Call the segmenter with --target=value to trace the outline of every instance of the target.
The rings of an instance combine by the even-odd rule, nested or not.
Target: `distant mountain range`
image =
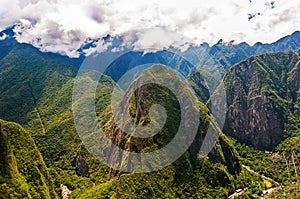
[[[186,74],[191,74],[193,70],[190,69],[190,65],[197,69],[205,70],[213,74],[216,78],[221,79],[227,69],[237,63],[251,56],[261,54],[267,52],[284,52],[292,50],[299,54],[300,52],[300,31],[297,31],[292,34],[284,37],[273,43],[265,44],[259,42],[251,46],[245,42],[237,44],[234,43],[234,41],[226,42],[221,39],[214,45],[210,46],[206,42],[198,46],[192,46],[185,51],[182,52],[177,49],[172,49],[145,54],[144,52],[131,52],[134,50],[130,47],[120,48],[122,42],[122,38],[112,38],[108,36],[102,39],[107,42],[113,42],[103,54],[107,57],[113,57],[113,55],[118,54],[122,55],[122,58],[119,58],[112,63],[107,63],[107,65],[111,64],[108,70],[108,74],[114,78],[121,74],[112,74],[112,72],[118,70],[113,68],[122,63],[127,63],[127,69],[122,69],[124,74],[128,70],[133,68],[138,64],[144,64],[158,61],[162,64],[170,65],[174,68],[178,61],[182,62],[184,68],[189,67],[182,72]],[[44,54],[50,59],[59,60],[77,67],[79,67],[87,56],[84,50],[91,48],[95,48],[96,44],[99,39],[91,39],[91,41],[85,44],[78,50],[80,57],[78,58],[72,58],[56,53],[49,52]],[[0,37],[6,38],[0,42],[0,59],[15,47],[20,44],[15,40],[14,26],[13,26],[1,32],[0,33]],[[119,48],[118,52],[114,51]]]

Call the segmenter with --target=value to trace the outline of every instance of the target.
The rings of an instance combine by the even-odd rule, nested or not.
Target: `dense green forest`
[[[213,125],[220,137],[211,153],[201,158],[198,153],[209,122],[214,122],[209,109],[209,91],[202,76],[212,79],[209,83],[214,88],[217,80],[213,79],[209,73],[201,71],[191,75],[188,80],[193,87],[187,92],[195,91],[201,115],[196,141],[177,161],[161,170],[144,174],[122,173],[109,168],[91,155],[82,143],[75,129],[72,112],[72,90],[78,68],[47,56],[29,45],[22,44],[12,50],[0,60],[0,111],[0,137],[1,169],[0,182],[0,198],[59,198],[61,194],[61,184],[65,185],[72,191],[71,198],[226,198],[240,189],[244,190],[242,198],[254,198],[260,196],[266,189],[279,188],[269,197],[282,198],[284,194],[289,198],[296,198],[300,195],[299,190],[300,153],[299,108],[300,96],[299,83],[299,56],[294,52],[267,54],[252,57],[231,67],[225,75],[224,81],[228,89],[228,102],[233,114],[235,110],[246,111],[266,107],[267,113],[275,115],[277,123],[281,130],[278,137],[274,130],[263,131],[264,124],[260,124],[262,128],[252,130],[255,139],[266,132],[267,141],[262,143],[253,138],[245,139],[234,133],[237,127],[227,125],[226,131],[222,132],[215,121]],[[145,140],[126,135],[118,129],[112,117],[110,99],[115,83],[111,77],[103,75],[99,81],[95,99],[99,123],[105,130],[106,135],[118,145],[122,143],[129,150],[140,152],[155,150],[163,146],[173,138],[180,122],[180,108],[175,96],[166,88],[149,84],[133,93],[128,107],[133,121],[142,126],[149,123],[149,108],[156,103],[163,105],[169,114],[167,124],[158,135]],[[157,66],[152,66],[141,75],[150,76]],[[250,76],[243,75],[243,70],[253,69]],[[267,102],[260,105],[262,96],[266,96]],[[141,111],[136,104],[144,103],[144,107]],[[265,180],[261,175],[269,177],[273,180]],[[171,70],[161,65],[163,71]],[[242,124],[241,128],[246,128],[249,124]],[[255,119],[256,115],[251,115],[250,119]],[[176,73],[169,72],[173,77]]]

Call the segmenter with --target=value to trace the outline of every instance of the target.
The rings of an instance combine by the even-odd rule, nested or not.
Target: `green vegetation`
[[[33,140],[28,133],[20,126],[14,123],[6,122],[0,119],[0,147],[1,159],[0,166],[1,170],[0,177],[0,198],[58,198],[58,197],[54,189],[54,184],[47,168],[46,167],[42,157]]]
[[[244,198],[253,198],[256,194],[256,196],[261,194],[260,193],[267,188],[265,182],[264,184],[264,180],[260,177],[248,171],[247,169],[243,168],[240,174],[236,180],[236,187],[237,191],[239,189],[244,190]]]
[[[171,165],[161,170],[147,174],[124,174],[111,170],[109,175],[118,178],[117,189],[116,195],[122,198],[143,198],[147,197],[156,198],[226,198],[230,192],[234,191],[233,175],[238,174],[240,167],[237,157],[237,153],[232,147],[225,135],[222,135],[214,151],[207,157],[199,158],[199,153],[200,147],[211,117],[208,110],[203,103],[199,102],[199,106],[201,114],[200,123],[197,136],[195,141],[187,152],[181,158]],[[147,125],[150,121],[149,114],[149,108],[154,104],[161,104],[165,109],[168,116],[166,124],[159,133],[152,137],[145,139],[137,138],[123,133],[119,130],[112,117],[110,107],[100,115],[100,123],[105,127],[105,131],[115,143],[114,144],[118,145],[122,144],[125,149],[141,153],[156,150],[170,142],[177,131],[180,120],[180,114],[178,100],[174,94],[167,88],[153,84],[148,84],[141,87],[134,92],[131,97],[131,101],[125,109],[129,109],[133,121],[137,124],[141,126]],[[168,78],[174,78],[175,73],[163,66],[153,66],[145,71],[140,77],[152,77],[154,72],[159,68],[162,75],[165,80],[170,82]],[[184,88],[181,84],[179,78],[174,83],[179,91]],[[191,92],[191,90],[185,90],[181,92]],[[216,131],[220,130],[215,125]],[[124,161],[128,161],[125,156]],[[135,80],[138,84],[139,79]],[[171,75],[169,77],[165,74]],[[160,78],[156,76],[153,78]]]
[[[300,171],[299,160],[299,148],[295,152],[293,148],[288,149],[288,145],[283,152],[279,149],[283,146],[279,145],[276,152],[270,152],[256,151],[251,147],[241,144],[236,141],[235,146],[237,150],[241,156],[241,160],[243,164],[248,165],[252,169],[257,172],[265,176],[269,177],[279,183],[282,188],[278,190],[278,194],[275,193],[273,194],[274,198],[280,198],[280,195],[285,194],[291,196],[288,198],[292,198],[299,193],[297,193],[300,187],[299,184],[300,177],[299,176]],[[271,182],[273,187],[278,186],[271,181],[265,181],[265,189],[269,188]]]
[[[98,161],[84,148],[76,132],[71,111],[72,88],[77,69],[63,63],[46,59],[42,53],[27,45],[14,49],[5,57],[1,61],[0,75],[1,91],[0,103],[4,110],[0,113],[0,117],[7,120],[18,121],[25,127],[34,139],[49,169],[47,176],[53,180],[52,188],[45,192],[46,197],[54,195],[61,195],[60,184],[64,184],[73,192],[72,197],[84,197],[88,194],[96,198],[100,195],[104,197],[117,197],[116,195],[121,193],[125,195],[138,196],[138,190],[145,193],[149,193],[150,189],[154,189],[155,196],[159,196],[163,192],[175,197],[187,197],[188,192],[196,197],[202,194],[215,198],[224,196],[233,191],[232,175],[227,172],[231,165],[229,159],[220,146],[214,158],[201,163],[195,158],[196,153],[187,152],[181,159],[166,169],[152,174],[136,175],[118,174],[108,182],[108,178],[112,172],[109,168]],[[167,89],[147,86],[142,89],[148,90],[146,107],[152,106],[155,98],[161,99],[161,103],[165,105],[170,112],[169,125],[153,140],[148,140],[150,148],[140,148],[139,140],[132,140],[132,147],[136,150],[154,150],[169,142],[177,131],[178,111],[178,103]],[[110,96],[114,83],[110,78],[104,76],[100,81],[96,96],[96,110],[99,115],[100,124],[104,125],[111,119],[110,110]],[[85,160],[89,168],[87,177],[78,176],[72,163],[79,149],[83,151]],[[42,187],[37,191],[30,192],[31,185],[26,176],[18,178],[20,182],[25,182],[21,192],[16,188],[11,188],[11,190],[27,196],[28,191],[33,198],[35,193],[42,194],[39,190],[48,190]],[[208,112],[204,105],[200,103],[203,116],[201,120],[205,125],[209,121]],[[164,100],[163,95],[168,95],[173,102],[169,104]],[[119,179],[133,185],[129,187],[119,183]],[[169,177],[170,181],[165,183],[165,171]],[[199,131],[204,132],[206,125],[199,127]],[[10,163],[11,167],[16,168],[12,157]],[[149,116],[145,115],[143,122],[149,121]],[[6,177],[4,187],[10,186]],[[218,180],[217,175],[225,176],[222,180]],[[14,153],[16,161],[21,158]],[[26,161],[31,159],[24,156]],[[17,173],[13,169],[10,173]],[[144,179],[148,179],[146,185]],[[224,141],[223,147],[227,146]],[[233,156],[237,154],[230,152]],[[231,172],[236,169],[232,167]],[[136,189],[133,193],[132,188]]]
[[[43,157],[53,179],[56,192],[59,196],[61,193],[60,184],[65,184],[72,190],[83,188],[94,183],[102,183],[107,181],[108,168],[99,162],[85,150],[76,132],[71,110],[72,91],[74,79],[77,69],[72,66],[57,61],[49,60],[42,53],[30,46],[26,45],[11,51],[8,55],[1,60],[0,75],[1,92],[0,103],[1,108],[0,117],[8,120],[20,122],[33,137]],[[98,83],[101,84],[97,96],[97,107],[107,107],[110,102],[110,97],[107,93],[111,93],[112,85],[110,78],[105,77]],[[72,164],[77,152],[83,148],[86,160],[89,166],[89,178],[84,178],[76,175],[74,166]],[[104,111],[100,108],[99,112]]]
[[[249,90],[262,92],[266,95],[281,118],[285,129],[284,140],[269,157],[263,152],[259,152],[250,147],[231,140],[223,134],[209,112],[204,103],[209,102],[209,93],[200,74],[210,78],[208,73],[194,73],[189,80],[200,101],[195,100],[201,112],[200,123],[195,141],[187,152],[178,160],[162,170],[145,174],[135,174],[121,173],[105,166],[92,156],[83,145],[76,132],[72,114],[71,104],[73,84],[77,71],[75,67],[60,62],[47,59],[44,54],[29,46],[25,45],[11,51],[0,62],[0,103],[1,109],[0,118],[21,123],[27,131],[14,123],[0,121],[0,175],[0,198],[56,198],[61,194],[60,184],[66,185],[72,192],[71,198],[226,198],[236,190],[242,188],[245,192],[244,197],[249,198],[274,185],[274,182],[262,178],[241,167],[239,160],[240,154],[242,163],[259,173],[270,177],[283,185],[283,189],[278,191],[279,196],[289,192],[297,196],[299,177],[299,142],[299,69],[297,63],[298,57],[293,53],[284,53],[277,56],[267,54],[251,59],[257,68],[254,76],[261,79],[259,88],[254,84],[250,84],[249,89],[244,83],[245,77],[241,75],[237,77],[237,85],[242,89],[240,93],[253,101],[261,96],[246,96]],[[110,102],[111,93],[115,83],[108,76],[103,76],[99,83],[96,95],[96,110],[100,125],[106,129],[105,134],[118,144],[129,150],[143,153],[156,150],[169,143],[177,132],[180,121],[180,106],[176,97],[170,90],[162,86],[151,84],[143,86],[134,92],[128,105],[132,119],[137,125],[144,126],[150,122],[149,109],[153,104],[159,104],[165,107],[168,116],[166,124],[160,133],[148,139],[139,139],[120,132],[112,117]],[[215,147],[209,155],[200,158],[198,153],[209,122],[213,122],[213,127],[221,135]],[[83,158],[88,166],[88,174],[85,178],[77,174],[73,161],[79,150],[84,154]],[[151,76],[155,68],[151,67],[142,75]],[[227,75],[228,84],[234,69],[231,69]],[[235,98],[235,103],[247,104],[243,100]],[[236,90],[229,90],[231,96],[235,96]],[[177,86],[178,90],[182,89],[178,78]],[[208,83],[214,88],[215,80]],[[167,79],[177,75],[170,73],[170,77],[163,77]],[[143,108],[138,107],[139,103],[143,103]],[[284,61],[286,58],[292,62]]]

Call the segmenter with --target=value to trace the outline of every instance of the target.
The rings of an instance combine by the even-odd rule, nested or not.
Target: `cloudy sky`
[[[83,44],[94,38],[101,38],[107,35],[123,37],[124,45],[130,45],[137,49],[147,49],[158,50],[170,46],[181,46],[186,43],[199,44],[205,42],[213,45],[220,39],[227,41],[234,40],[238,43],[244,41],[253,44],[257,42],[269,43],[300,29],[300,0],[188,0],[64,0],[0,0],[0,30],[17,23],[22,25],[14,30],[23,33],[16,38],[21,42],[31,43],[45,51],[61,52],[73,56],[77,56],[76,50]],[[98,42],[98,51],[106,47],[102,42]]]

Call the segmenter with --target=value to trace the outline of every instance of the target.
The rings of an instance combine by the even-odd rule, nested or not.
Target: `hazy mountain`
[[[118,77],[127,72],[131,69],[138,65],[150,63],[159,63],[164,64],[172,68],[175,68],[184,75],[190,74],[197,69],[198,70],[204,70],[210,72],[216,79],[221,79],[227,70],[232,66],[251,56],[261,54],[267,52],[285,52],[291,50],[300,53],[300,32],[298,31],[273,43],[269,44],[256,43],[255,45],[251,46],[244,42],[236,45],[234,42],[225,42],[221,40],[212,47],[205,43],[198,46],[193,46],[182,52],[177,49],[173,49],[144,54],[143,52],[121,52],[122,56],[113,61],[107,69],[107,74],[112,77],[116,76]],[[109,48],[106,53],[111,53]],[[117,47],[116,43],[113,47]],[[126,67],[118,67],[121,65]]]
[[[55,53],[44,53],[47,58],[61,61],[79,67],[85,58],[91,56],[89,53],[92,49],[97,49],[97,43],[100,39],[109,44],[106,50],[100,52],[100,56],[105,67],[109,66],[106,73],[110,76],[118,76],[139,65],[157,62],[161,64],[164,64],[172,68],[176,68],[185,75],[192,73],[191,67],[208,71],[217,79],[222,79],[225,71],[235,64],[251,56],[261,54],[267,52],[284,52],[292,50],[300,54],[300,32],[297,31],[292,34],[284,37],[273,43],[265,44],[259,42],[251,46],[244,42],[237,44],[233,41],[226,42],[221,39],[215,44],[210,46],[206,43],[188,48],[187,50],[182,52],[178,49],[169,49],[152,53],[137,52],[131,47],[122,47],[122,38],[113,38],[108,35],[106,38],[91,39],[82,45],[78,50],[80,57],[78,58],[70,58],[66,56]],[[1,32],[0,31],[0,36],[7,35],[6,39],[0,41],[0,59],[3,57],[18,44],[15,38],[14,27],[13,26]],[[123,66],[120,72],[118,65],[122,65],[126,64],[126,67]]]
[[[109,76],[113,78],[113,80],[117,82],[125,73],[131,70],[140,65],[145,66],[147,63],[149,67],[154,64],[163,64],[177,71],[181,75],[186,77],[190,75],[193,71],[193,65],[184,59],[180,56],[173,53],[169,51],[158,51],[160,52],[143,54],[143,52],[129,52],[119,57],[110,64],[104,73]]]
[[[221,40],[213,46],[209,46],[208,44],[203,44],[199,46],[189,48],[186,52],[183,52],[183,56],[188,60],[194,60],[190,62],[198,68],[205,70],[211,73],[216,77],[220,79],[223,78],[219,76],[220,73],[224,74],[230,67],[251,56],[260,54],[268,52],[284,52],[292,50],[300,54],[300,32],[296,31],[291,35],[284,37],[273,43],[269,44],[257,43],[252,46],[244,42],[239,44],[235,44],[234,41],[229,42],[225,42]]]

